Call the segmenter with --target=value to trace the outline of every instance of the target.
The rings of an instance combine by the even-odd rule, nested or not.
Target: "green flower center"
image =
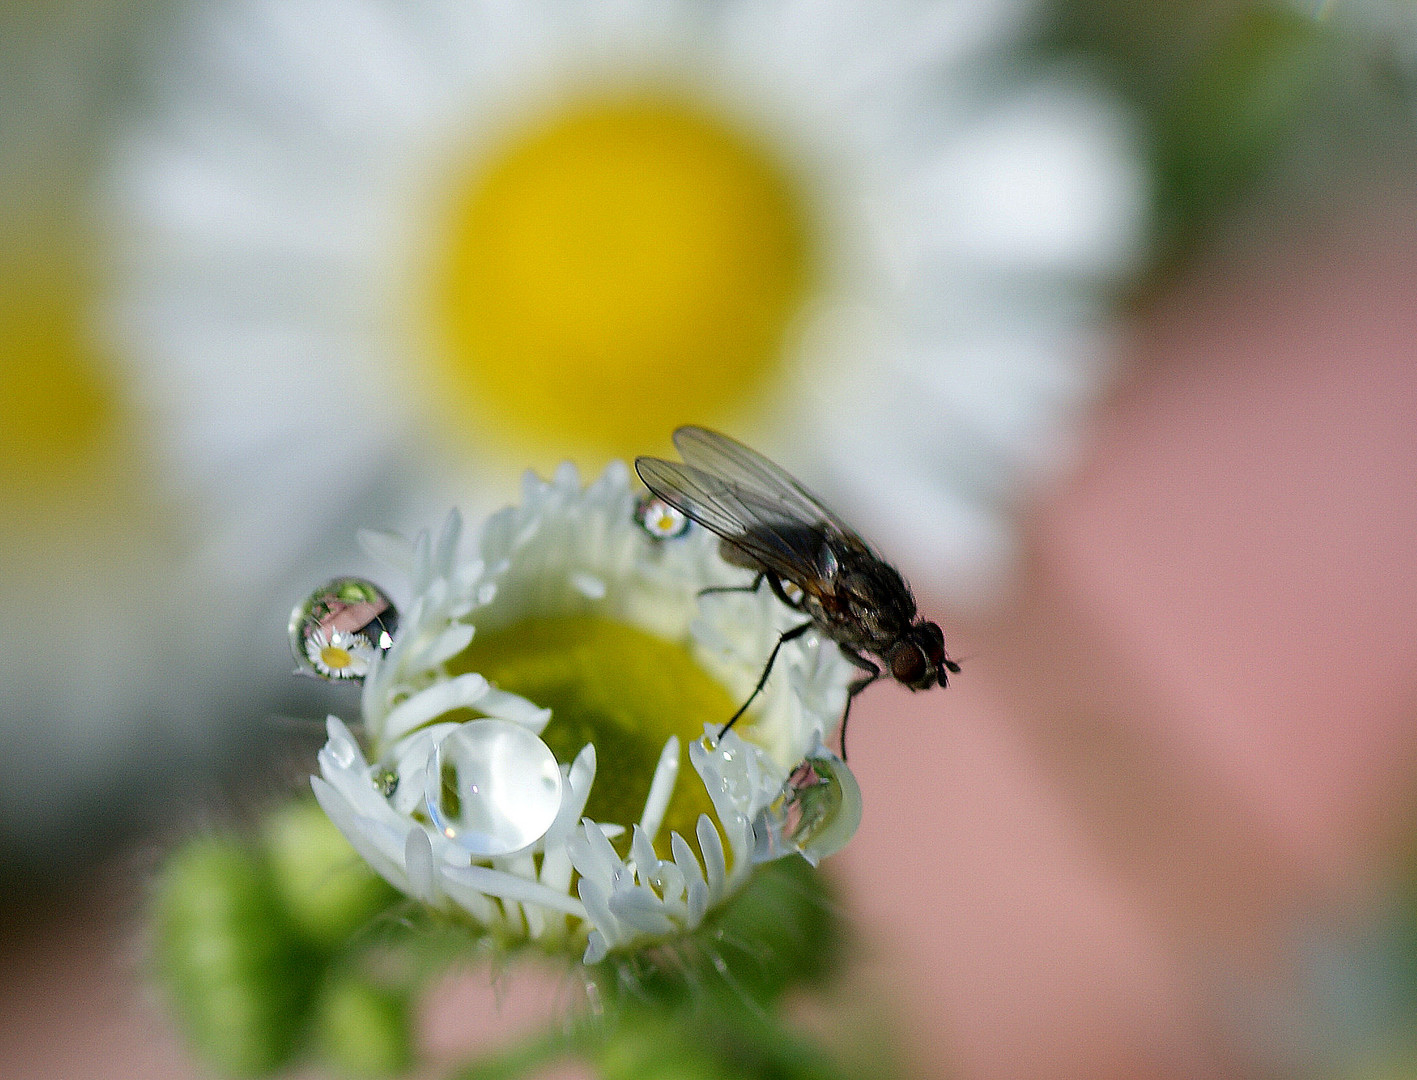
[[[726,689],[698,664],[683,643],[666,640],[632,626],[588,615],[530,619],[500,631],[480,635],[448,665],[453,675],[477,671],[495,685],[552,710],[552,718],[541,736],[560,762],[570,762],[587,742],[595,745],[598,771],[584,814],[597,822],[623,824],[628,832],[616,844],[623,851],[629,843],[629,827],[640,819],[665,742],[672,734],[680,739],[680,774],[655,844],[662,857],[668,857],[670,831],[677,831],[694,845],[695,826],[700,813],[713,814],[712,803],[686,755],[689,743],[702,736],[704,723],[726,721],[737,705]]]

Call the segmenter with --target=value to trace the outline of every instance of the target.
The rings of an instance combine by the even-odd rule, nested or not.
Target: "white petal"
[[[643,935],[668,936],[680,928],[666,913],[664,904],[647,887],[631,886],[623,889],[618,889],[609,897],[608,906],[625,929]]]
[[[455,709],[475,707],[489,692],[490,688],[485,677],[471,672],[434,685],[416,694],[391,710],[385,718],[380,735],[386,741],[396,740],[413,730]]]
[[[663,818],[672,797],[680,766],[680,744],[677,736],[671,735],[663,747],[646,800],[645,808],[639,823],[651,841],[656,836],[661,826]]]
[[[707,814],[700,814],[697,825],[697,835],[704,858],[705,874],[710,897],[715,902],[723,896],[726,882],[726,867],[725,856],[719,834]]]
[[[587,877],[582,877],[578,884],[578,893],[584,905],[588,919],[596,929],[600,931],[608,944],[613,944],[619,940],[621,933],[620,924],[610,908],[608,902],[609,894],[607,890]]]
[[[540,707],[518,695],[493,688],[480,697],[477,702],[477,710],[489,716],[523,725],[539,735],[551,718],[551,710]]]
[[[586,906],[567,894],[515,874],[479,865],[445,868],[443,872],[445,878],[471,887],[486,895],[542,906],[580,918],[586,918]]]
[[[409,828],[405,842],[405,861],[412,895],[426,903],[435,904],[438,899],[437,871],[430,838],[422,827]]]

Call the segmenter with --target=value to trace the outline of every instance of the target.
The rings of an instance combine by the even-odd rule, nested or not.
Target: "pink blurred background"
[[[1267,1076],[1307,1071],[1318,1029],[1297,942],[1307,932],[1357,922],[1391,872],[1409,827],[1417,740],[1417,436],[1417,200],[1396,196],[1357,215],[1228,239],[1139,309],[1126,328],[1126,378],[1096,416],[1078,469],[1029,522],[1027,570],[1011,599],[986,622],[963,624],[933,598],[965,670],[948,692],[919,695],[878,687],[862,699],[851,756],[868,803],[859,837],[833,864],[867,944],[854,992],[882,995],[922,1076],[992,1078]],[[0,955],[0,1059],[10,1077],[172,1077],[199,1076],[141,985],[138,908],[143,881],[131,853],[115,853],[115,865],[83,886],[11,907]],[[442,1059],[529,1026],[558,1000],[555,985],[514,979],[499,1004],[483,973],[458,982],[432,1007],[427,1040]]]

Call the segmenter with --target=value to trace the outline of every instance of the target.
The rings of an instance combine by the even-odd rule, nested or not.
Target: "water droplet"
[[[655,496],[647,494],[640,498],[636,506],[635,519],[648,534],[655,539],[664,540],[680,537],[688,531],[690,524],[689,520],[682,512]]]
[[[560,807],[563,781],[559,766],[549,747],[529,729],[509,721],[490,718],[466,722],[443,738],[429,760],[424,796],[433,824],[442,834],[475,857],[495,857],[522,850],[540,839],[550,828]]]
[[[378,791],[386,798],[391,797],[397,790],[399,782],[399,774],[393,769],[386,766],[375,768],[371,775],[371,780]]]
[[[297,673],[332,680],[363,680],[377,656],[391,648],[399,616],[388,597],[373,583],[357,578],[334,579],[316,590],[292,611],[288,628],[291,649],[297,663]]]
[[[849,841],[859,825],[862,809],[861,789],[844,761],[824,750],[820,749],[799,763],[789,775],[778,795],[758,814],[753,823],[755,837],[754,862],[765,862],[798,852],[814,865],[821,859],[838,851]]]

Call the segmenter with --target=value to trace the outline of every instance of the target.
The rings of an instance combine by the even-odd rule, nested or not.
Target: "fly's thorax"
[[[869,553],[852,551],[843,559],[833,582],[839,617],[858,628],[858,634],[876,645],[888,646],[909,630],[915,618],[916,606],[909,588],[897,570]]]

